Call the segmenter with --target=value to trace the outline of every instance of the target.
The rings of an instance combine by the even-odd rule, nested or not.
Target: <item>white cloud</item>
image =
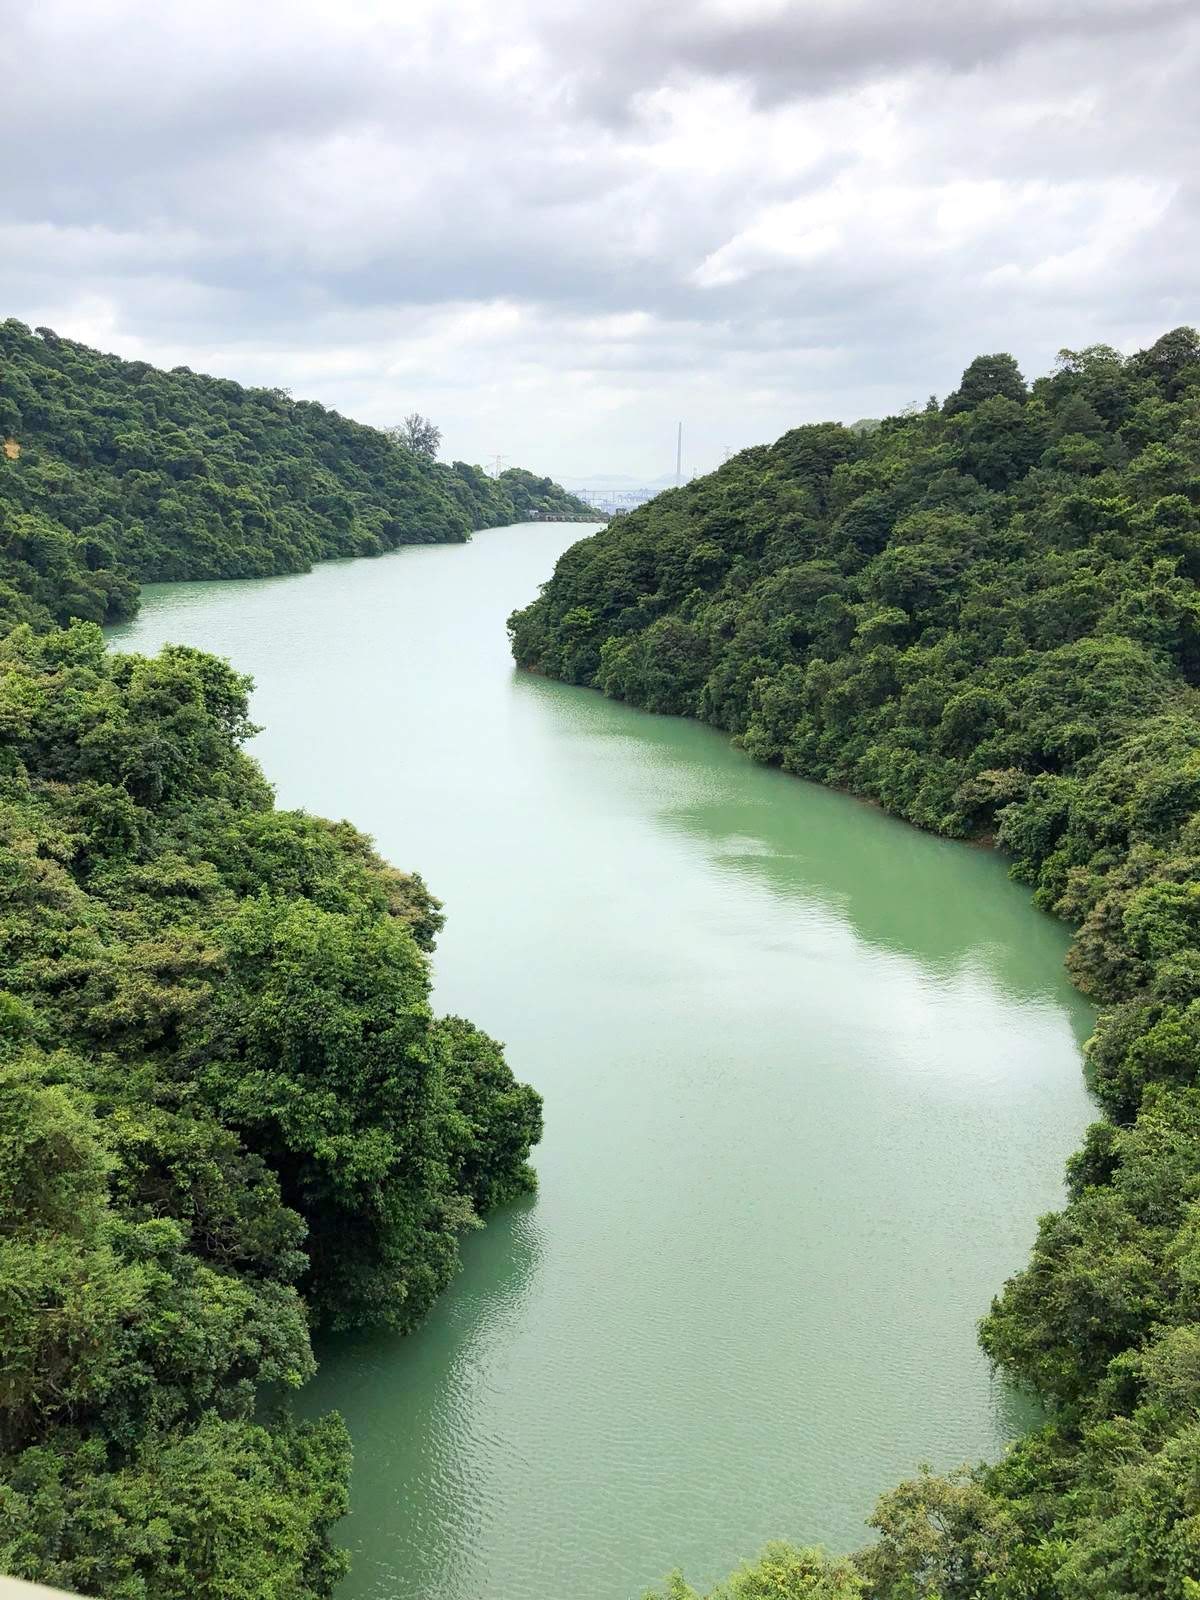
[[[636,1],[518,0],[504,9],[476,0],[275,0],[176,8],[144,0],[45,0],[6,21],[8,79],[0,115],[11,153],[0,203],[1,310],[128,354],[289,387],[371,421],[387,422],[416,405],[438,417],[452,452],[475,460],[497,453],[554,472],[661,471],[676,416],[684,415],[695,467],[806,419],[875,413],[950,386],[979,349],[1009,348],[1036,370],[1063,344],[1146,341],[1174,322],[1199,318],[1193,266],[1200,243],[1193,163],[1200,14],[1185,0],[805,0]]]

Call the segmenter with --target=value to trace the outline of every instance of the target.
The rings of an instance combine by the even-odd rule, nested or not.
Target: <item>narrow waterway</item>
[[[1066,929],[1035,911],[994,854],[929,838],[863,804],[751,764],[715,732],[513,671],[503,625],[584,529],[543,524],[482,532],[467,546],[416,548],[284,579],[151,587],[138,620],[111,633],[121,650],[185,641],[227,656],[255,677],[256,750],[283,803],[354,820],[398,866],[419,868],[450,913],[436,959],[438,1006],[466,1015],[506,1042],[512,1065],[546,1097],[539,1194],[466,1240],[464,1273],[417,1336],[347,1338],[327,1346],[306,1409],[339,1408],[355,1439],[349,1600],[629,1600],[678,1562],[695,1583],[713,1580],[774,1536],[853,1547],[875,1496],[923,1459],[940,1468],[998,1452],[1022,1417],[975,1347],[974,1326],[1004,1278],[1024,1261],[1039,1213],[1059,1203],[1062,1164],[1090,1117],[1079,1049],[1091,1012],[1062,974]]]

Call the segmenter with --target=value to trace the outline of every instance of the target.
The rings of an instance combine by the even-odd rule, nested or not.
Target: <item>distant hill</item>
[[[597,520],[595,512],[588,504],[549,478],[540,476],[520,468],[508,468],[501,472],[496,482],[511,500],[515,515],[512,520],[548,520],[558,518],[569,520]],[[456,469],[463,465],[456,462]]]
[[[135,610],[139,581],[260,576],[305,570],[324,558],[377,554],[405,544],[463,541],[477,528],[545,517],[587,517],[589,508],[548,479],[511,468],[497,480],[469,463],[443,464],[403,447],[385,433],[279,389],[246,388],[230,380],[108,356],[52,332],[8,320],[0,325],[0,627],[25,619],[41,625],[70,619],[115,620]]]

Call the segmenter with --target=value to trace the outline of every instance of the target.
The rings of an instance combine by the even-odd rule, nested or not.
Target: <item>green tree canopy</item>
[[[269,1409],[313,1374],[312,1325],[413,1327],[457,1268],[459,1235],[491,1207],[532,1188],[528,1155],[542,1128],[538,1095],[515,1081],[498,1045],[463,1021],[432,1015],[429,956],[442,917],[422,880],[386,865],[352,826],[274,809],[268,784],[240,747],[249,733],[248,681],[218,659],[175,646],[153,659],[108,653],[95,623],[80,624],[40,634],[24,623],[0,640],[0,923],[6,954],[0,1030],[0,1570],[107,1597],[324,1600],[345,1565],[330,1539],[347,1500],[348,1442],[336,1417],[300,1428]]]
[[[1039,1398],[1048,1420],[995,1466],[941,1477],[924,1472],[883,1497],[873,1519],[878,1541],[854,1559],[852,1579],[873,1600],[1196,1600],[1200,1587],[1196,1478],[1200,1448],[1200,800],[1200,336],[1180,328],[1129,359],[1106,346],[1062,352],[1055,372],[1027,388],[1011,356],[979,357],[944,406],[885,420],[876,430],[804,427],[648,504],[565,553],[543,594],[509,623],[518,662],[652,709],[700,716],[737,735],[749,753],[806,777],[866,795],[919,825],[952,835],[996,840],[1040,903],[1077,926],[1069,968],[1105,1008],[1088,1052],[1094,1089],[1113,1120],[1097,1124],[1071,1166],[1065,1208],[1042,1220],[1029,1264],[1001,1290],[981,1331],[994,1364]],[[715,1594],[825,1594],[829,1570],[801,1551],[748,1567]],[[681,1579],[667,1593],[692,1599]]]

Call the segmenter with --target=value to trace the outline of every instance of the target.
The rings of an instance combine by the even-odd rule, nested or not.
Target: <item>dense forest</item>
[[[133,613],[139,581],[263,576],[304,570],[326,558],[377,554],[404,544],[462,541],[475,529],[555,516],[598,520],[595,513],[548,479],[512,467],[495,479],[468,463],[441,464],[384,432],[277,389],[254,389],[180,368],[169,371],[108,355],[10,319],[0,324],[0,630],[19,622],[115,621]]]
[[[461,1231],[534,1182],[526,1159],[542,1125],[538,1095],[515,1081],[497,1044],[466,1021],[431,1014],[429,958],[442,914],[420,878],[387,866],[352,826],[274,808],[271,789],[246,752],[249,683],[222,661],[174,646],[153,659],[108,653],[95,620],[52,629],[51,619],[118,614],[134,602],[136,573],[274,570],[347,549],[464,533],[436,479],[385,439],[322,410],[218,382],[123,364],[7,324],[3,422],[20,453],[0,461],[5,610],[0,665],[0,1570],[109,1600],[321,1600],[345,1568],[330,1531],[345,1510],[350,1448],[340,1420],[289,1421],[285,1398],[312,1373],[315,1327],[414,1326],[456,1269]]]
[[[109,654],[94,623],[39,635],[22,625],[0,643],[0,706],[5,730],[0,788],[0,872],[5,989],[0,994],[0,1569],[109,1599],[325,1596],[342,1567],[328,1532],[345,1507],[348,1443],[337,1419],[304,1426],[264,1419],[260,1392],[297,1387],[313,1371],[312,1326],[413,1325],[455,1271],[459,1233],[491,1206],[531,1186],[526,1157],[541,1128],[538,1096],[514,1082],[497,1045],[465,1021],[430,1014],[428,953],[442,918],[421,880],[387,867],[352,827],[277,809],[259,769],[244,753],[247,683],[221,662],[184,647],[152,659]]]
[[[1062,352],[1053,373],[1028,386],[1010,355],[979,357],[946,400],[871,427],[803,426],[656,500],[567,551],[539,599],[510,621],[518,663],[657,711],[699,717],[733,733],[754,757],[868,797],[929,830],[998,843],[1041,905],[1076,925],[1069,969],[1103,1010],[1088,1056],[1094,1090],[1106,1112],[1069,1165],[1065,1209],[1042,1220],[1029,1266],[1004,1287],[982,1324],[982,1344],[1001,1372],[1041,1398],[1047,1420],[998,1463],[942,1477],[925,1472],[886,1495],[875,1512],[876,1544],[850,1561],[781,1546],[713,1592],[722,1599],[884,1600],[1197,1600],[1200,1588],[1200,638],[1200,336],[1181,327],[1128,359],[1105,346]],[[675,1600],[695,1600],[680,1577],[666,1591]]]

